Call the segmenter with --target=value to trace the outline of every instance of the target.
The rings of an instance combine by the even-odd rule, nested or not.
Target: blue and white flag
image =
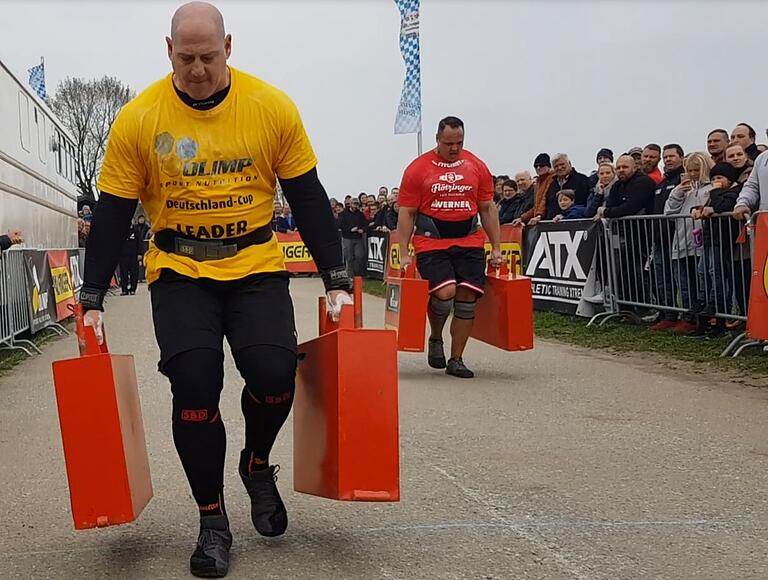
[[[420,0],[395,0],[401,15],[400,42],[400,50],[406,66],[406,74],[394,128],[395,134],[417,133],[421,131],[421,86],[420,63],[419,20]]]
[[[40,64],[28,69],[29,77],[29,84],[42,99],[47,100],[47,96],[45,84],[45,77],[44,62],[41,62]]]

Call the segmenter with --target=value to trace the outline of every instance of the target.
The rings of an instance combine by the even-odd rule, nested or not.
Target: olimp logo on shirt
[[[192,138],[184,137],[176,141],[170,133],[165,132],[155,136],[154,149],[160,163],[160,168],[163,173],[171,177],[182,175],[186,177],[205,177],[230,174],[238,174],[243,172],[254,163],[252,158],[203,160],[195,160],[199,150],[197,142]]]

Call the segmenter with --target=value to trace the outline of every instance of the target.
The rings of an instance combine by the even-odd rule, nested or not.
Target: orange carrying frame
[[[400,501],[397,352],[395,332],[362,328],[362,303],[361,280],[356,278],[354,307],[343,306],[339,323],[332,322],[326,312],[325,298],[320,298],[319,321],[320,336],[301,344],[294,409],[294,489],[299,492],[331,499],[351,501]]]
[[[399,270],[398,275],[388,277],[385,300],[385,328],[397,331],[397,347],[399,351],[416,352],[424,352],[429,291],[429,285],[428,281],[418,278],[416,272],[413,262],[406,270]]]
[[[93,329],[84,326],[82,306],[78,304],[73,307],[81,357],[53,362],[53,373],[74,525],[77,530],[127,523],[136,519],[153,495],[133,356],[109,354],[106,343],[98,345]]]
[[[485,294],[478,302],[471,337],[506,351],[532,350],[534,341],[532,284],[530,279],[516,274],[516,258],[512,255],[512,274],[504,261],[498,270],[489,264],[487,273]]]

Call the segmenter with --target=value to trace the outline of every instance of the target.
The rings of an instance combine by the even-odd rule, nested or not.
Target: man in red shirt
[[[658,144],[652,143],[647,145],[643,150],[641,158],[641,165],[642,171],[650,177],[657,186],[664,178],[659,168],[659,163],[661,159],[661,148]]]
[[[494,189],[493,178],[485,163],[464,148],[464,123],[456,117],[447,117],[439,122],[436,148],[420,156],[409,165],[403,176],[399,194],[398,236],[401,248],[408,248],[412,237],[420,276],[429,281],[430,295],[428,310],[431,332],[429,340],[428,363],[433,368],[446,369],[447,374],[462,378],[472,378],[475,374],[465,366],[462,357],[474,321],[476,301],[484,292],[485,272],[484,237],[480,222],[492,243],[491,262],[498,267],[503,261],[500,249],[500,228],[497,208],[493,202]],[[451,326],[451,358],[446,362],[443,345],[442,332],[452,308],[454,315]],[[401,269],[412,261],[407,251],[401,251]]]

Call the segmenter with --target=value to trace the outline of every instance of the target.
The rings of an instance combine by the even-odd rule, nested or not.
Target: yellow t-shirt
[[[169,228],[199,239],[222,239],[242,236],[272,221],[276,177],[287,179],[302,175],[316,166],[317,161],[296,106],[287,95],[263,81],[230,67],[231,75],[230,91],[222,103],[208,111],[195,110],[182,102],[174,90],[171,74],[152,85],[123,107],[112,126],[98,184],[99,190],[121,197],[141,200],[155,231]],[[274,235],[269,242],[248,247],[228,259],[200,262],[184,256],[163,252],[151,243],[145,258],[148,283],[154,283],[163,267],[187,276],[227,280],[238,279],[254,273],[285,270],[283,256]]]

